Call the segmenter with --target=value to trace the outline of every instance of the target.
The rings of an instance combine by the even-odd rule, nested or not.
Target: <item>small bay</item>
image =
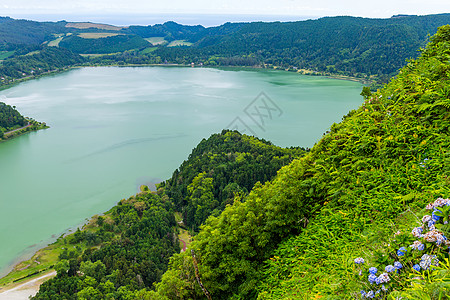
[[[151,185],[168,178],[201,140],[225,128],[238,129],[243,133],[252,134],[284,147],[293,146],[312,147],[329,127],[352,109],[356,109],[362,102],[360,83],[319,77],[305,76],[283,71],[165,67],[98,67],[76,69],[53,76],[26,82],[0,92],[0,101],[16,106],[22,114],[47,123],[51,128],[28,134],[0,144],[0,277],[6,274],[15,263],[70,229],[82,224],[90,216],[106,211],[121,199],[137,193],[141,184]]]

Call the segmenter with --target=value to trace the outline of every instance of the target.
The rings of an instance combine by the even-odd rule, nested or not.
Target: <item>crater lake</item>
[[[69,230],[77,227],[90,217],[106,211],[119,201],[138,192],[140,185],[146,184],[153,188],[155,183],[167,179],[202,139],[228,128],[269,140],[280,147],[297,146],[312,147],[330,127],[352,109],[356,109],[362,102],[360,83],[321,77],[306,76],[284,71],[166,67],[96,67],[78,69],[22,83],[0,92],[0,101],[13,105],[24,115],[47,123],[51,128],[27,134],[0,144],[0,276],[4,276],[17,263]]]

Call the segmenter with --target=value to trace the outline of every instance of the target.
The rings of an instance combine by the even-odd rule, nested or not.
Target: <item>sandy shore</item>
[[[11,288],[4,290],[0,290],[0,300],[28,300],[30,296],[34,296],[38,291],[41,284],[50,278],[56,275],[56,271],[50,271],[45,274],[40,276],[36,278],[31,279],[21,283]]]

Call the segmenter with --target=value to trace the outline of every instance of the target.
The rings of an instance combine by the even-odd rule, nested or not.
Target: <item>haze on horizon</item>
[[[189,1],[181,0],[158,1],[152,0],[131,0],[127,1],[115,0],[0,0],[0,15],[16,18],[24,18],[41,21],[47,20],[52,21],[64,20],[73,21],[94,21],[98,22],[111,20],[115,17],[136,15],[136,20],[130,19],[129,24],[114,24],[118,25],[128,25],[146,22],[151,25],[152,19],[145,20],[145,15],[181,16],[185,15],[196,16],[208,15],[210,19],[215,15],[236,15],[231,21],[275,21],[300,20],[305,19],[306,16],[313,18],[344,15],[375,18],[387,18],[397,14],[405,14],[424,15],[450,12],[450,0],[431,0],[427,1],[411,0],[384,0],[374,1],[346,0],[342,1],[326,0],[307,1],[303,0],[250,0],[246,1],[236,0],[193,0]],[[202,18],[192,18],[183,24],[196,22]],[[154,23],[161,21],[153,18]],[[116,22],[127,22],[125,17],[122,21]]]

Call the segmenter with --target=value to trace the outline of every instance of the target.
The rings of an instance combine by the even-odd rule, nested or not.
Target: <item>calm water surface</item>
[[[83,223],[87,217],[106,211],[121,199],[136,193],[140,184],[150,184],[168,178],[201,140],[228,127],[236,128],[269,140],[279,146],[313,146],[333,122],[337,122],[350,110],[358,107],[362,101],[360,83],[316,77],[309,77],[281,71],[256,71],[153,67],[137,68],[78,68],[56,76],[30,81],[0,92],[0,101],[16,106],[20,113],[48,123],[52,128],[23,136],[0,144],[0,277],[14,264],[67,230]]]

